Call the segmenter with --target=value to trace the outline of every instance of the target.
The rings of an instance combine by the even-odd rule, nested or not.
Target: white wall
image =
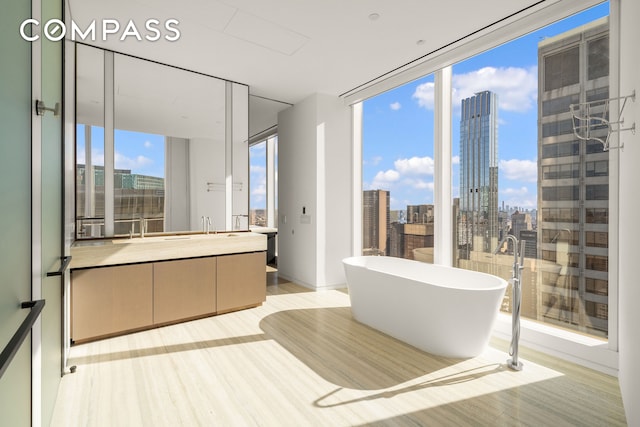
[[[316,94],[280,113],[278,117],[278,142],[279,146],[278,169],[278,262],[279,275],[312,288],[327,288],[341,286],[345,283],[341,259],[351,255],[351,122],[350,110],[340,99],[326,95]]]
[[[213,223],[212,230],[225,230],[225,189],[225,146],[223,141],[201,138],[194,138],[189,141],[190,171],[190,230],[201,230],[201,216],[210,216]]]
[[[618,266],[619,270],[619,378],[628,424],[632,426],[640,426],[640,351],[640,340],[637,329],[640,324],[640,311],[637,306],[640,299],[640,286],[639,273],[636,265],[638,261],[638,247],[640,240],[640,229],[636,218],[640,210],[640,200],[637,196],[637,186],[640,181],[640,133],[621,132],[624,149],[620,157],[620,237]],[[640,53],[637,45],[640,38],[640,27],[637,22],[640,12],[640,3],[636,0],[621,0],[620,95],[628,95],[634,90],[640,94]],[[640,125],[640,99],[637,94],[635,102],[628,102],[624,111],[625,126],[635,122],[636,126]]]
[[[165,137],[165,231],[184,231],[190,229],[189,203],[189,142],[187,139],[174,137]]]

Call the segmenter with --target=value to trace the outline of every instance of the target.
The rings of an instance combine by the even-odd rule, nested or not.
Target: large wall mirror
[[[243,85],[136,58],[76,44],[76,238],[93,238],[140,234],[142,226],[145,233],[214,230],[248,229],[248,87]]]

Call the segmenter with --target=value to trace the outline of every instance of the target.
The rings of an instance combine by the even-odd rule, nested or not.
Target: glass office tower
[[[498,243],[499,234],[498,201],[498,105],[496,93],[484,91],[462,100],[461,106],[460,139],[460,208],[457,217],[459,257],[468,260],[472,251],[492,252]]]

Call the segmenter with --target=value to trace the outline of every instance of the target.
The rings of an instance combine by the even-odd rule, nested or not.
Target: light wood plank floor
[[[53,426],[352,426],[356,425],[471,426],[606,426],[626,425],[617,379],[522,348],[523,371],[515,372],[506,368],[506,342],[495,341],[482,356],[464,360],[435,357],[356,322],[351,318],[348,294],[340,290],[316,292],[277,279],[276,273],[269,273],[268,299],[261,307],[72,347],[71,364],[77,365],[77,372],[63,377],[53,417]]]

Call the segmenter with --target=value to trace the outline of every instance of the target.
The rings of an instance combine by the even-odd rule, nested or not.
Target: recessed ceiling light
[[[380,17],[381,16],[377,13],[372,13],[368,16],[371,21],[375,21],[379,19]]]

